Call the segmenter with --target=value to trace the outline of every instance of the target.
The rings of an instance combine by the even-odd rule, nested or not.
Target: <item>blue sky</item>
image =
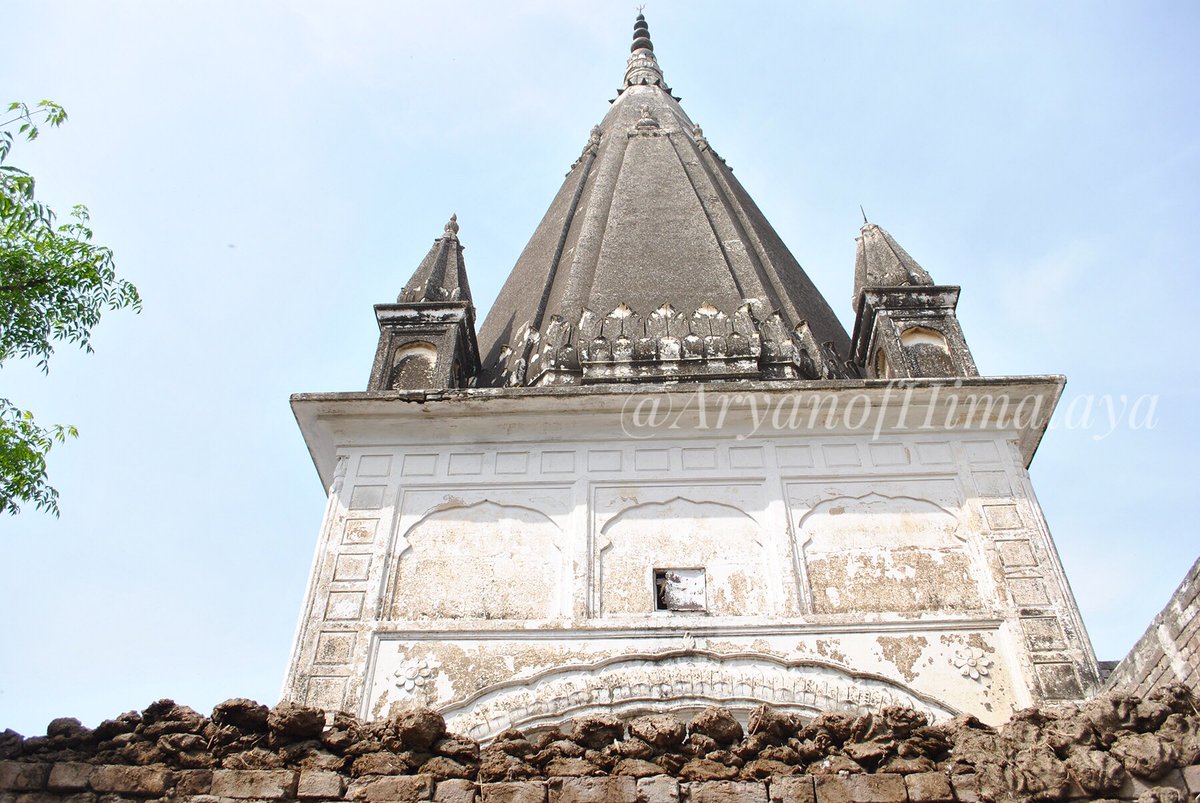
[[[4,367],[0,390],[47,422],[76,423],[82,436],[52,454],[51,476],[63,496],[60,520],[31,511],[0,521],[0,726],[38,734],[53,716],[75,715],[89,724],[167,695],[202,710],[232,695],[277,700],[325,499],[287,404],[290,392],[364,389],[377,337],[371,304],[392,299],[455,211],[478,306],[485,311],[622,78],[634,12],[632,3],[508,3],[32,3],[6,10],[0,100],[57,99],[72,115],[67,126],[15,148],[10,161],[35,173],[41,198],[61,210],[87,202],[96,232],[146,298],[143,314],[111,314],[95,332],[95,355],[59,351],[46,378],[25,364]],[[674,89],[848,326],[859,203],[941,282],[963,286],[959,320],[984,374],[1065,374],[1078,421],[1087,397],[1158,397],[1154,428],[1066,427],[1061,412],[1031,468],[1036,488],[1100,658],[1122,657],[1200,553],[1194,509],[1197,381],[1191,318],[1200,283],[1194,237],[1200,213],[1200,56],[1194,46],[1200,11],[1196,3],[730,3],[653,1],[646,9],[660,62]]]

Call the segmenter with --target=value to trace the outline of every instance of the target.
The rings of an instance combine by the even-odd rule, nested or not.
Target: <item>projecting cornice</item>
[[[643,418],[652,405],[663,422],[651,427],[636,425],[629,441],[674,441],[696,437],[750,440],[774,437],[927,434],[955,437],[972,433],[1005,434],[1017,448],[1026,467],[1032,460],[1065,385],[1066,378],[1054,375],[897,380],[768,381],[706,386],[664,385],[660,383],[526,388],[478,388],[441,391],[295,394],[290,398],[292,407],[325,488],[333,481],[338,447],[401,442],[412,445],[449,437],[478,445],[491,438],[470,422],[486,415],[491,427],[526,431],[541,442],[578,441],[594,431],[610,441],[623,416],[634,416],[640,403]]]

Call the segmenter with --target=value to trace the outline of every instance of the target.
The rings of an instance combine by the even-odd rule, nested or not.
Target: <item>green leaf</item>
[[[111,249],[93,242],[87,207],[73,206],[70,222],[55,226],[55,211],[35,199],[35,179],[20,168],[4,164],[11,152],[14,134],[3,126],[17,124],[17,133],[32,141],[38,136],[38,119],[56,127],[68,118],[64,109],[53,101],[43,100],[32,110],[21,102],[10,103],[7,110],[18,115],[0,123],[0,368],[10,359],[31,359],[46,373],[56,344],[65,343],[92,352],[91,333],[106,310],[141,309],[141,299],[135,286],[118,276]],[[16,513],[25,502],[58,515],[57,492],[47,483],[46,456],[52,445],[79,436],[75,427],[56,425],[44,428],[36,424],[32,413],[18,408],[7,399],[0,399],[0,512]]]

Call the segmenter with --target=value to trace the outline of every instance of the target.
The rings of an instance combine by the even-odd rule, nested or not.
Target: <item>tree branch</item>
[[[0,285],[0,292],[8,292],[28,290],[41,285],[49,283],[49,278],[44,278],[37,279],[22,283],[10,285]]]

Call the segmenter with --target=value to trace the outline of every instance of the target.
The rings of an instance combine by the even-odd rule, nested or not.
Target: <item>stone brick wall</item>
[[[1200,686],[1200,560],[1196,561],[1166,606],[1153,620],[1145,633],[1128,654],[1110,674],[1105,685],[1109,689],[1123,687],[1136,694],[1144,695],[1162,686],[1173,683],[1182,683],[1194,689]]]
[[[707,708],[686,724],[669,714],[650,714],[623,721],[607,716],[581,717],[537,734],[508,730],[486,746],[447,732],[440,714],[412,709],[387,720],[369,722],[284,702],[273,710],[243,699],[220,704],[209,718],[167,699],[88,729],[72,718],[53,720],[44,736],[25,738],[9,730],[0,735],[0,803],[248,803],[264,801],[315,803],[758,803],[927,803],[963,801],[1087,800],[1200,801],[1200,713],[1196,697],[1182,686],[1169,686],[1143,698],[1112,691],[1082,705],[1020,711],[999,730],[966,716],[933,727],[912,709],[889,708],[874,714],[825,713],[808,722],[761,707],[752,713],[747,729],[722,708]]]

